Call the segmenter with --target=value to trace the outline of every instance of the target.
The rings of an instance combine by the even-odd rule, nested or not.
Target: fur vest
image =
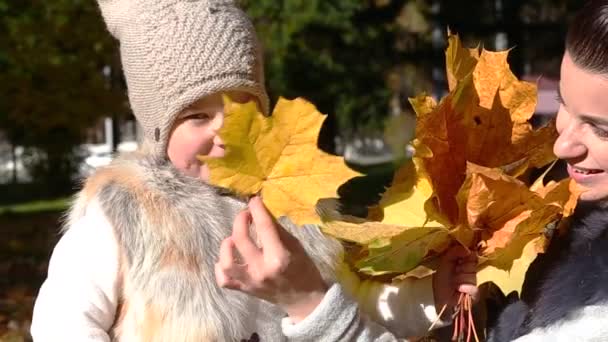
[[[580,203],[570,223],[570,229],[562,236],[557,236],[552,240],[547,252],[536,259],[529,269],[522,293],[522,299],[508,306],[499,317],[497,326],[492,330],[490,342],[512,341],[537,329],[558,331],[560,326],[566,326],[576,320],[585,320],[585,309],[608,310],[605,306],[608,305],[608,210],[589,204]],[[576,336],[583,336],[583,332],[570,332],[562,331],[562,335],[567,333]]]
[[[268,303],[235,291],[219,288],[215,282],[214,268],[221,242],[231,234],[234,216],[245,207],[245,202],[223,189],[211,186],[196,179],[182,175],[169,162],[138,154],[116,158],[112,164],[99,170],[87,180],[69,215],[69,222],[83,216],[91,200],[97,200],[112,226],[120,250],[120,290],[119,307],[111,336],[116,341],[256,341],[283,341],[279,320],[284,316],[278,308]],[[296,227],[284,219],[280,223],[298,238],[321,272],[328,284],[334,282],[335,269],[342,252],[340,244],[323,236],[315,226]]]

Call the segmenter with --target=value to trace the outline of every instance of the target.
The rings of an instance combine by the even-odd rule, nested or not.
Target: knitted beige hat
[[[268,98],[265,90],[262,54],[252,23],[247,16],[233,1],[225,0],[98,0],[109,31],[120,41],[120,49],[123,68],[127,83],[129,99],[134,114],[144,131],[145,143],[150,144],[153,153],[159,156],[165,156],[169,132],[176,117],[182,110],[202,97],[216,92],[231,91],[242,91],[252,94],[258,99],[264,113],[268,115]]]

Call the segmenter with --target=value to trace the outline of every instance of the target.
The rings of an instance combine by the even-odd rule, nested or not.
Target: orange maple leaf
[[[509,68],[507,61],[508,52],[491,52],[484,50],[478,55],[460,46],[457,37],[450,36],[450,45],[446,53],[446,61],[451,91],[437,106],[427,95],[409,100],[417,114],[416,140],[431,152],[431,157],[424,158],[423,162],[430,178],[439,210],[443,213],[454,223],[458,221],[458,207],[455,197],[465,179],[467,161],[486,167],[499,167],[518,162],[525,164],[523,168],[543,166],[556,159],[552,152],[552,144],[558,134],[552,124],[535,131],[528,121],[533,114],[536,103],[536,88],[534,84],[517,80]],[[467,60],[462,62],[458,56]]]

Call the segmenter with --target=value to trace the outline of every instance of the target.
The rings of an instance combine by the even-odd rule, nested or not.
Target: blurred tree
[[[440,0],[239,0],[253,19],[266,50],[266,71],[271,98],[305,96],[329,116],[320,139],[320,145],[327,150],[334,151],[333,140],[337,131],[346,138],[358,133],[380,130],[385,117],[398,114],[409,107],[407,98],[424,90],[440,96],[445,87],[443,71],[443,51],[447,27],[461,34],[463,40],[471,44],[479,42],[494,49],[501,36],[507,47],[517,46],[512,55],[512,64],[518,72],[556,73],[563,46],[566,19],[581,3],[574,0],[512,0],[468,0],[464,2]],[[30,159],[38,163],[47,163],[50,169],[38,168],[54,179],[74,168],[72,148],[82,140],[84,130],[100,115],[125,114],[126,99],[122,83],[117,77],[106,77],[102,72],[105,66],[111,66],[109,75],[120,75],[116,55],[117,45],[106,31],[94,1],[76,0],[57,0],[50,2],[0,0],[0,109],[0,127],[14,144],[24,145],[43,152]]]
[[[315,0],[241,0],[242,4],[252,17],[266,50],[266,67],[269,88],[273,101],[279,96],[291,97],[303,96],[315,103],[321,111],[329,115],[319,143],[322,148],[333,150],[334,124],[338,125],[342,135],[348,135],[370,126],[379,127],[388,112],[388,101],[390,93],[386,85],[387,72],[397,59],[393,48],[394,36],[393,24],[403,1],[381,5],[378,1],[344,0],[331,1]]]
[[[104,66],[111,65],[117,46],[106,30],[94,1],[80,0],[59,0],[44,2],[30,0],[12,1],[0,0],[0,127],[12,143],[26,146],[28,166],[35,180],[57,188],[51,190],[67,190],[61,188],[70,184],[79,164],[76,148],[83,140],[86,130],[101,116],[125,112],[125,94],[123,89],[111,89],[109,81],[102,73]]]
[[[279,95],[290,97],[301,96],[307,97],[319,107],[321,111],[330,115],[328,125],[337,124],[341,135],[349,136],[357,132],[378,129],[387,115],[409,108],[406,98],[425,90],[440,97],[446,86],[443,71],[443,52],[447,27],[461,35],[464,41],[471,45],[481,44],[488,49],[517,47],[511,55],[511,65],[518,75],[531,72],[555,75],[563,49],[563,40],[568,18],[581,3],[574,0],[523,1],[519,0],[470,0],[458,2],[446,0],[338,0],[334,1],[308,0],[241,0],[242,5],[253,18],[265,48],[268,83],[273,100]],[[329,134],[326,140],[332,139],[334,134]]]
[[[467,0],[465,5],[461,2],[457,2],[446,0],[433,0],[442,9],[437,13],[436,20],[442,24],[461,34],[469,44],[473,45],[480,41],[486,48],[492,49],[516,47],[510,55],[510,63],[516,74],[540,74],[558,77],[559,65],[563,52],[565,35],[568,23],[579,8],[583,5],[584,1],[572,0]]]

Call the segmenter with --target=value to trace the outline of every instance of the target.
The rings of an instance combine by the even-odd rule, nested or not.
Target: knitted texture
[[[143,129],[145,139],[154,154],[164,157],[170,131],[177,115],[184,109],[202,97],[218,92],[233,91],[244,91],[258,98],[263,113],[268,114],[269,106],[264,84],[262,52],[252,24],[247,16],[233,1],[219,0],[98,0],[109,31],[119,40],[122,64],[127,84],[130,103],[133,112]]]

